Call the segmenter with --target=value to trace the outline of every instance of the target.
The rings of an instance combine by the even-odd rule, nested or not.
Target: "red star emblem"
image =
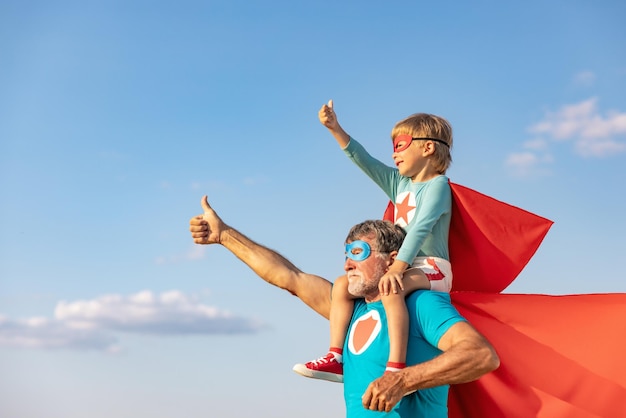
[[[408,213],[412,210],[416,208],[416,207],[409,204],[410,193],[407,194],[402,202],[396,202],[396,222],[400,219],[404,218],[406,224],[408,225],[409,221],[408,217]]]

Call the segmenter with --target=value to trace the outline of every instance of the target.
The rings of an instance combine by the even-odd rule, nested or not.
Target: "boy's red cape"
[[[451,386],[449,398],[449,417],[454,418],[488,417],[493,418],[626,418],[626,293],[555,296],[527,294],[500,294],[523,269],[538,248],[553,222],[454,183],[450,183],[453,200],[449,240],[450,258],[455,272],[451,297],[458,310],[492,343],[499,355],[501,364],[498,369],[474,382]],[[383,219],[393,220],[393,205],[390,201]]]

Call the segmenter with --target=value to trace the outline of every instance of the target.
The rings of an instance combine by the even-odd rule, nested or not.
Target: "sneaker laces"
[[[331,353],[327,353],[326,355],[315,360],[310,361],[309,364],[316,365],[325,364],[329,363],[334,360],[336,361],[335,356]]]

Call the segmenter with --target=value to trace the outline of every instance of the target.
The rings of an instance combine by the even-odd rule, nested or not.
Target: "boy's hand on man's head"
[[[402,282],[403,274],[391,271],[387,271],[381,278],[379,282],[379,293],[383,296],[387,296],[391,293],[396,294],[405,290]]]

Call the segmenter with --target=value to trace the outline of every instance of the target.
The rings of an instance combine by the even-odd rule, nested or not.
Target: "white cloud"
[[[534,153],[528,152],[524,152],[520,153],[516,153],[510,154],[506,161],[506,165],[509,166],[524,168],[532,167],[538,163],[538,159]]]
[[[523,144],[523,148],[533,150],[544,150],[548,149],[548,144],[546,140],[542,138],[537,138],[530,140],[527,141]]]
[[[150,291],[143,291],[130,296],[114,295],[105,295],[92,300],[71,302],[59,302],[55,310],[55,317],[72,327],[84,329],[93,328],[156,334],[185,334],[246,333],[255,332],[262,328],[261,324],[255,321],[235,316],[227,312],[203,304],[179,291],[174,290],[157,295]]]
[[[576,142],[576,152],[581,155],[587,156],[600,157],[620,153],[626,151],[626,143],[622,143],[606,139],[593,139],[583,138]]]
[[[547,111],[541,121],[529,127],[528,131],[535,136],[522,144],[524,151],[511,153],[505,161],[505,166],[512,175],[519,177],[530,177],[550,175],[549,165],[554,161],[549,148],[552,143],[571,143],[575,153],[584,157],[593,157],[600,158],[626,152],[626,113],[613,110],[603,114],[598,110],[598,98],[591,98],[581,102],[564,106],[556,112]],[[577,75],[580,80],[593,78],[593,74],[586,72]]]
[[[596,79],[596,78],[595,74],[591,71],[582,71],[580,72],[574,76],[574,82],[576,85],[583,86],[589,86],[593,85]]]
[[[118,341],[115,332],[161,335],[176,335],[195,334],[199,335],[253,333],[263,329],[264,325],[258,321],[237,316],[217,308],[200,303],[197,299],[176,290],[156,294],[147,290],[131,295],[104,295],[91,300],[69,302],[61,301],[56,306],[53,319],[38,317],[16,320],[12,320],[4,316],[0,316],[0,346],[24,348],[53,348],[92,349],[113,352],[119,351]]]
[[[205,256],[205,246],[197,245],[193,245],[188,252],[185,257],[188,260],[196,260],[203,259]]]
[[[527,152],[511,153],[505,161],[505,166],[512,175],[516,177],[522,177],[526,178],[531,177],[542,177],[551,174],[550,170],[548,168],[548,164],[552,162],[552,158],[550,154],[544,153],[539,153],[535,151],[525,151]]]
[[[105,351],[113,353],[119,351],[116,337],[111,334],[97,330],[82,330],[69,327],[62,321],[39,318],[13,320],[5,318],[0,321],[0,346],[18,348],[50,349],[67,348],[72,349]]]
[[[597,98],[591,98],[580,103],[564,106],[556,112],[546,112],[544,119],[529,128],[530,132],[537,135],[545,135],[550,139],[556,141],[573,141],[575,151],[579,154],[586,157],[603,157],[626,151],[626,144],[622,138],[626,133],[626,113],[615,111],[611,111],[604,115],[599,112]]]

